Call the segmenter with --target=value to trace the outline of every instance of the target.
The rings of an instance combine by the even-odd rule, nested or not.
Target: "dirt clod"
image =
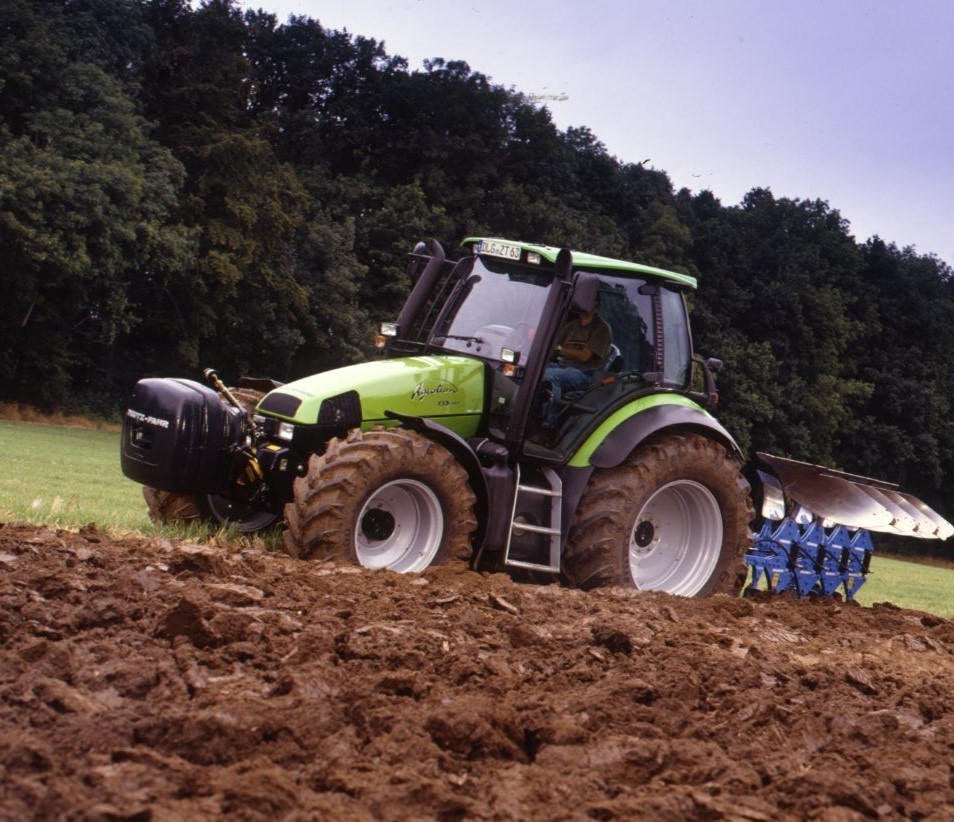
[[[553,585],[520,585],[501,574],[476,574],[461,564],[431,569],[419,578],[296,560],[255,549],[164,540],[116,539],[87,526],[78,533],[0,524],[0,818],[21,819],[542,819],[942,819],[954,816],[954,623],[887,605],[871,609],[766,598],[689,600],[617,589],[580,592]]]

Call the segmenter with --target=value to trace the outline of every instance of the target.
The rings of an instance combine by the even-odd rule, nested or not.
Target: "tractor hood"
[[[358,364],[318,374],[285,385],[269,393],[258,405],[257,413],[305,426],[340,424],[344,417],[349,427],[369,428],[378,424],[394,423],[385,412],[430,418],[466,437],[475,434],[484,410],[485,378],[486,365],[481,361],[463,356],[417,356]]]

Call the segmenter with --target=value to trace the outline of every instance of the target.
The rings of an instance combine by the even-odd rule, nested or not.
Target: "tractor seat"
[[[608,354],[601,369],[597,373],[601,372],[618,373],[622,372],[624,367],[624,360],[621,352],[617,345],[611,344]]]

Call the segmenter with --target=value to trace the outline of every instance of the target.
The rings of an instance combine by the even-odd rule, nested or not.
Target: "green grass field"
[[[0,447],[4,456],[0,469],[0,521],[35,524],[74,529],[92,522],[101,530],[117,535],[136,533],[145,535],[194,536],[208,534],[208,528],[193,526],[187,529],[156,525],[149,520],[140,486],[122,476],[119,463],[120,434],[116,432],[77,429],[34,423],[0,420]],[[872,572],[857,598],[862,605],[888,601],[902,607],[926,611],[948,618],[954,618],[954,569],[889,558],[876,553],[872,563]],[[238,535],[225,533],[227,539]]]
[[[60,528],[75,529],[92,522],[102,531],[117,535],[131,534],[177,536],[194,538],[207,536],[210,532],[209,525],[161,526],[150,521],[142,494],[142,486],[126,478],[121,472],[119,458],[120,432],[72,428],[28,422],[0,420],[0,447],[5,457],[0,465],[0,521],[44,525]],[[220,529],[214,533],[221,537],[247,540],[231,529]],[[269,546],[278,540],[273,533],[265,542]]]
[[[140,486],[125,479],[121,473],[119,462],[120,433],[0,420],[0,448],[4,455],[0,468],[0,516],[4,521],[40,524],[69,528],[93,522],[103,530],[155,532],[146,511]]]
[[[865,606],[878,602],[890,602],[899,606],[923,611],[947,618],[954,618],[954,569],[950,568],[880,556],[875,553],[867,582],[857,595],[858,602]]]

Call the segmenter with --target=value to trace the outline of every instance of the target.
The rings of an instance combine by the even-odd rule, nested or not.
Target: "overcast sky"
[[[550,110],[557,127],[587,126],[621,162],[642,162],[668,173],[676,188],[709,189],[726,205],[735,205],[753,187],[769,187],[777,197],[825,200],[848,220],[859,243],[874,235],[954,264],[954,48],[954,2],[946,0],[740,0],[506,0],[242,0],[245,6],[274,12],[283,23],[291,13],[309,15],[326,27],[383,40],[389,54],[406,57],[413,71],[428,57],[463,60],[496,83],[531,95]]]

